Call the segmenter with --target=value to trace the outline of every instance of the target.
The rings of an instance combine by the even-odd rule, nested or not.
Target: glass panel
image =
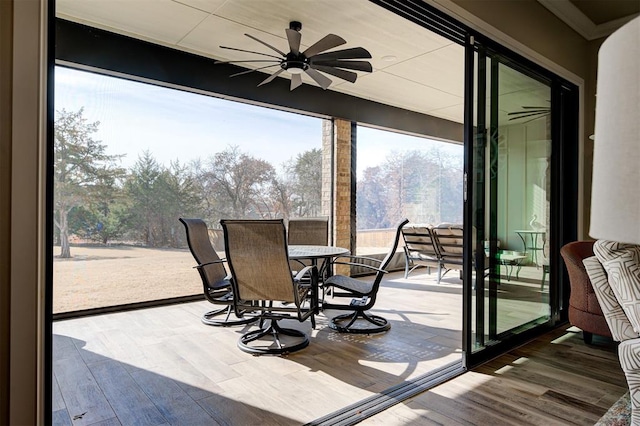
[[[389,243],[395,232],[393,228],[401,218],[407,217],[412,225],[437,225],[443,223],[462,224],[463,207],[462,200],[463,150],[462,145],[359,126],[357,132],[357,193],[356,197],[357,255],[387,254]]]
[[[199,294],[203,288],[186,244],[186,235],[178,217],[196,217],[206,220],[215,250],[224,251],[218,222],[222,218],[289,218],[328,215],[321,206],[323,164],[321,119],[216,98],[57,66],[55,83],[56,97],[54,194],[55,210],[53,312],[58,313]],[[282,137],[295,134],[295,138]]]
[[[490,196],[497,199],[497,208],[495,236],[498,247],[497,259],[500,282],[497,304],[497,319],[496,330],[498,334],[528,323],[546,322],[549,318],[549,295],[546,283],[549,266],[550,193],[551,120],[550,111],[551,87],[498,62],[497,66],[498,92],[497,132],[492,139],[491,161],[496,163],[496,192]]]
[[[548,283],[549,264],[550,194],[550,158],[551,154],[550,109],[551,90],[550,86],[526,75],[494,58],[485,59],[481,50],[476,56],[476,74],[480,83],[477,90],[475,134],[473,152],[474,168],[473,173],[474,237],[474,265],[472,315],[475,320],[472,326],[472,340],[475,351],[504,339],[512,333],[517,333],[548,321],[550,317]]]

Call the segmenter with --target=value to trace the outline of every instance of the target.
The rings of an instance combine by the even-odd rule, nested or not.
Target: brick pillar
[[[332,191],[333,197],[333,224],[332,228],[334,245],[349,248],[352,252],[355,248],[355,211],[353,207],[355,202],[355,194],[352,188],[352,136],[352,122],[335,118],[333,122],[326,120],[323,124],[323,153],[331,152],[330,146],[333,152],[333,168],[329,167],[323,162],[323,212],[325,212],[325,179],[332,175],[333,185]],[[349,275],[349,267],[336,268],[336,273]],[[326,203],[330,205],[330,199]]]

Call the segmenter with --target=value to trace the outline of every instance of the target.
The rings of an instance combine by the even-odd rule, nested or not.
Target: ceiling
[[[592,40],[607,36],[634,17],[640,13],[640,1],[636,0],[539,0],[537,1],[547,8],[587,40]]]
[[[355,84],[331,76],[331,90],[461,123],[463,119],[464,48],[398,16],[366,0],[118,0],[89,1],[83,0],[58,0],[56,4],[58,17],[219,60],[253,60],[257,55],[220,48],[220,45],[265,53],[275,53],[244,34],[250,34],[284,51],[289,51],[285,30],[293,19],[302,22],[302,50],[331,32],[342,37],[348,42],[337,49],[362,46],[371,52],[373,73],[360,73]],[[504,77],[504,97],[500,100],[504,120],[507,112],[521,109],[522,105],[543,105],[548,99],[545,88],[519,84],[517,74],[507,72]],[[591,21],[585,14],[599,14],[592,3],[620,3],[622,7],[629,1],[551,0],[538,1],[573,5],[571,12]],[[316,85],[309,77],[303,75],[303,82]]]

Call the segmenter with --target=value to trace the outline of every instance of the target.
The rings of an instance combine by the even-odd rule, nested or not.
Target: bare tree
[[[68,215],[72,209],[89,202],[92,198],[105,193],[104,189],[114,185],[117,179],[124,174],[124,170],[116,166],[116,162],[123,156],[106,154],[106,146],[100,141],[94,140],[93,136],[98,130],[99,122],[88,122],[83,116],[83,108],[76,112],[69,112],[63,109],[57,112],[57,117],[54,124],[55,145],[54,150],[54,199],[55,209],[54,222],[59,231],[61,248],[60,257],[65,258],[71,257],[69,239]]]
[[[210,197],[209,203],[220,218],[225,217],[243,218],[265,216],[261,212],[265,204],[261,201],[265,195],[270,193],[275,173],[273,166],[265,160],[258,159],[240,151],[237,146],[233,146],[216,154],[210,159],[202,176],[205,193]]]

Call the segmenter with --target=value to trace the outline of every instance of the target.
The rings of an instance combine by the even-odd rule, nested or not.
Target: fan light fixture
[[[306,74],[325,90],[334,82],[322,73],[331,75],[353,83],[357,80],[357,73],[349,70],[372,72],[372,67],[369,62],[355,59],[362,59],[371,58],[371,54],[366,49],[359,47],[326,52],[331,49],[346,43],[345,39],[333,34],[328,34],[304,51],[300,53],[301,32],[302,24],[297,21],[291,21],[288,29],[285,29],[290,51],[285,53],[273,46],[249,34],[244,35],[262,44],[279,54],[281,56],[259,52],[224,46],[219,48],[261,55],[270,59],[241,60],[237,61],[216,61],[216,64],[227,63],[254,63],[263,62],[272,64],[233,74],[230,77],[246,74],[259,70],[275,67],[280,67],[257,86],[261,86],[272,81],[283,72],[287,71],[291,76],[290,91],[302,85],[302,73]]]

